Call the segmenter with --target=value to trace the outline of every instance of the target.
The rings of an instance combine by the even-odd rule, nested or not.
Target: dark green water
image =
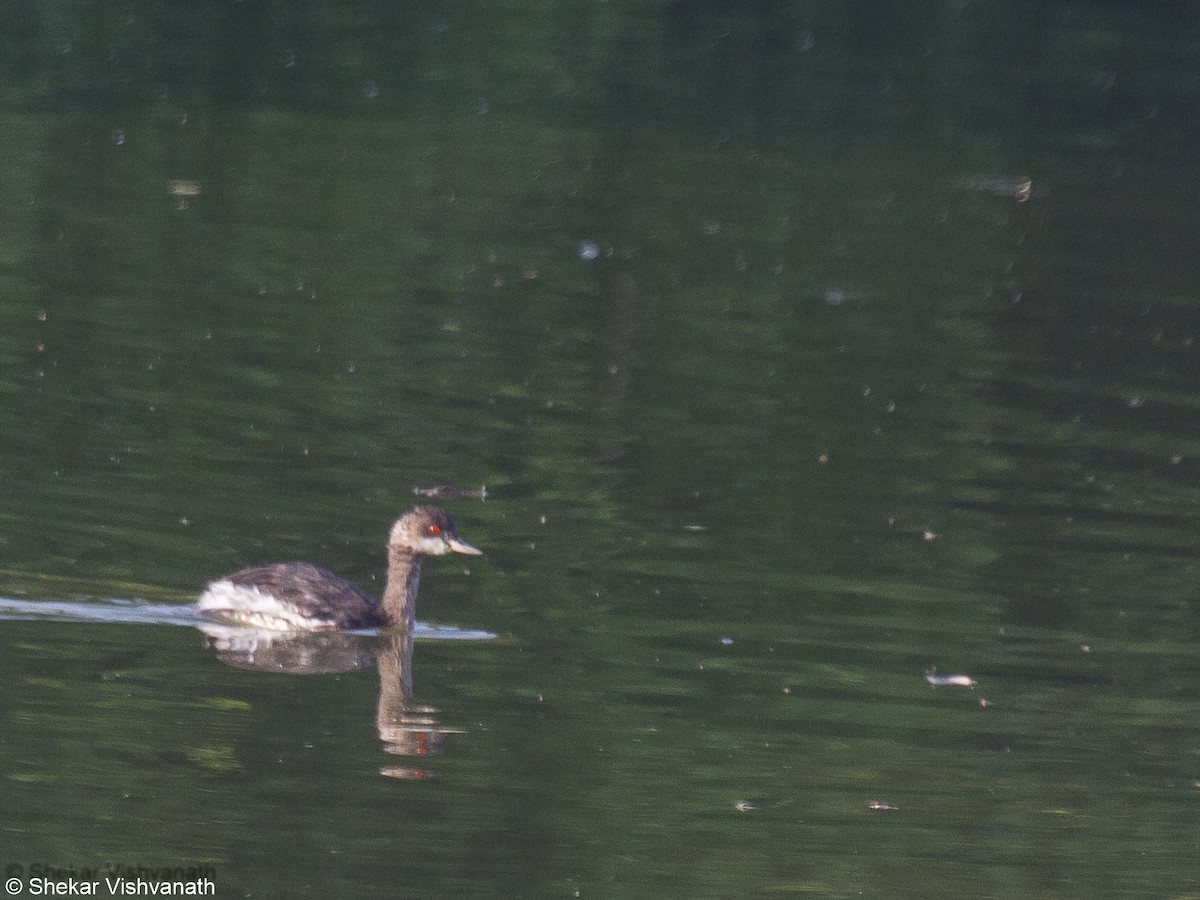
[[[1193,896],[1200,881],[1200,750],[1196,524],[1200,502],[1199,9],[1195,4],[865,3],[280,4],[245,2],[36,5],[7,11],[0,66],[0,598],[191,603],[208,578],[253,562],[308,558],[378,591],[385,532],[420,484],[488,485],[488,500],[446,500],[462,535],[486,556],[427,563],[418,615],[423,622],[496,633],[496,640],[417,640],[412,667],[416,703],[429,705],[445,744],[389,749],[376,722],[382,678],[375,668],[306,677],[231,667],[187,625],[21,619],[0,622],[0,862],[24,879],[40,867],[208,867],[220,897]],[[928,686],[926,667],[977,679],[975,689]]]

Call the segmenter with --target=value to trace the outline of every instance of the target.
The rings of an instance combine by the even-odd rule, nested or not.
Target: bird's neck
[[[383,614],[389,625],[396,625],[411,628],[415,619],[415,610],[420,576],[421,556],[403,548],[388,547],[389,561],[385,588],[381,605]]]

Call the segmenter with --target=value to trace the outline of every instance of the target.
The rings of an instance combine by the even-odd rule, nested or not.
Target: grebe
[[[418,504],[393,523],[388,542],[388,570],[382,601],[377,601],[350,582],[322,568],[304,562],[262,565],[248,568],[209,583],[197,602],[198,610],[218,620],[274,630],[295,631],[345,630],[396,625],[411,628],[414,620],[422,556],[451,553],[479,555],[483,552],[459,539],[449,514],[437,507]]]

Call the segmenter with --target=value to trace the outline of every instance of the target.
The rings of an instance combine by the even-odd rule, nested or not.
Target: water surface
[[[1195,49],[1200,21],[1186,6],[756,4],[630,4],[274,7],[246,4],[97,6],[16,14],[0,44],[0,433],[0,598],[0,756],[2,856],[24,876],[36,866],[212,867],[220,896],[1155,896],[1188,894],[1197,879],[1196,580],[1198,297]],[[185,611],[209,578],[254,562],[307,558],[379,592],[386,530],[420,485],[487,486],[489,499],[445,501],[479,558],[426,565],[405,715],[433,717],[422,739],[390,740],[379,724],[390,669],[375,664],[305,675],[231,665]],[[929,685],[927,668],[975,680],[975,687]]]

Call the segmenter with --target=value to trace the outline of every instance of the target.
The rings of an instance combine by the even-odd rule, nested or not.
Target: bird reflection
[[[436,708],[414,702],[412,668],[414,639],[412,629],[394,629],[376,633],[354,632],[280,632],[204,622],[199,626],[206,636],[208,645],[222,662],[236,668],[287,674],[326,674],[346,672],[376,665],[381,680],[376,715],[378,732],[384,751],[395,756],[421,758],[437,756],[443,752],[447,733],[464,733],[463,729],[444,727],[438,721]],[[433,777],[437,773],[428,768],[414,765],[381,766],[380,773],[388,777],[419,779]]]

